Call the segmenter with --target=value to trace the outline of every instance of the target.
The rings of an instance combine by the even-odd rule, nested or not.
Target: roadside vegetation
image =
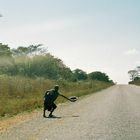
[[[128,71],[129,77],[130,75],[130,80],[129,84],[132,84],[140,86],[140,66],[137,66],[135,69],[131,70]]]
[[[84,71],[78,68],[72,71],[70,68],[65,65],[61,59],[55,57],[48,52],[41,44],[37,45],[31,45],[27,47],[21,47],[21,46],[16,49],[12,49],[7,45],[0,43],[0,117],[11,116],[20,113],[24,111],[30,111],[37,108],[42,108],[43,102],[43,98],[45,91],[51,88],[56,84],[60,85],[60,92],[69,97],[70,96],[74,95],[79,97],[84,95],[98,91],[106,88],[114,84],[107,74],[99,71],[92,72],[88,74]],[[57,99],[57,103],[66,101],[62,98]]]

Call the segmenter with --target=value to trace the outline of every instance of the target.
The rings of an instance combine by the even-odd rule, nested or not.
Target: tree
[[[39,45],[31,45],[27,47],[20,46],[16,49],[12,49],[12,52],[14,56],[28,56],[40,54],[46,54],[47,50],[43,47],[42,46],[41,48],[42,44],[37,44]]]
[[[75,81],[73,74],[70,68],[66,67],[64,67],[60,69],[60,79],[63,79],[67,81]]]
[[[78,81],[81,80],[86,80],[87,78],[87,73],[84,71],[80,69],[75,69],[73,72],[75,80],[77,81],[78,79]]]
[[[129,70],[128,73],[130,77],[130,80],[134,81],[135,78],[138,77],[138,71],[136,70]]]
[[[8,48],[8,45],[5,45],[1,43],[0,44],[0,57],[11,57],[12,55],[12,53],[9,46]]]
[[[28,54],[29,52],[28,48],[27,47],[23,47],[21,46],[16,49],[12,49],[12,51],[13,55],[18,56],[23,56]]]
[[[88,74],[88,78],[92,80],[95,80],[107,82],[112,82],[108,79],[110,78],[105,74],[107,73],[103,73],[99,71],[95,71],[97,72],[92,72]]]
[[[40,55],[45,54],[47,53],[47,49],[43,47],[42,48],[43,44],[39,44],[37,45],[31,45],[27,47],[29,51],[29,54],[32,55],[38,55],[36,54]]]
[[[138,72],[138,77],[140,77],[140,66],[137,66],[136,69]]]

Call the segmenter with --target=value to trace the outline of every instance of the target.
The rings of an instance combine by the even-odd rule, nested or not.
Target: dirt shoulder
[[[35,110],[31,112],[27,112],[21,113],[12,117],[8,118],[10,117],[5,118],[7,117],[1,118],[0,119],[0,132],[7,130],[7,129],[22,123],[30,120],[34,118],[40,114],[41,110],[42,109],[37,109],[39,110]]]

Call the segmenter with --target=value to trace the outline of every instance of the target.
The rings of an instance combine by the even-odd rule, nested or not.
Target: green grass
[[[42,108],[43,102],[43,98],[45,91],[51,88],[56,84],[59,84],[61,93],[68,97],[74,95],[79,97],[85,95],[104,89],[110,86],[112,86],[112,84],[103,82],[95,81],[78,82],[72,83],[68,83],[65,81],[56,81],[46,80],[42,78],[33,79],[20,77],[11,77],[3,75],[1,75],[0,78],[0,117],[11,116],[15,115],[24,111],[31,111],[38,108]],[[56,103],[61,103],[67,101],[63,98],[61,98],[59,97]]]

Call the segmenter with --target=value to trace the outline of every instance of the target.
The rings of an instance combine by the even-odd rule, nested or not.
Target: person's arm
[[[67,97],[61,94],[58,94],[61,96],[66,99],[70,101],[73,101],[71,100]]]

